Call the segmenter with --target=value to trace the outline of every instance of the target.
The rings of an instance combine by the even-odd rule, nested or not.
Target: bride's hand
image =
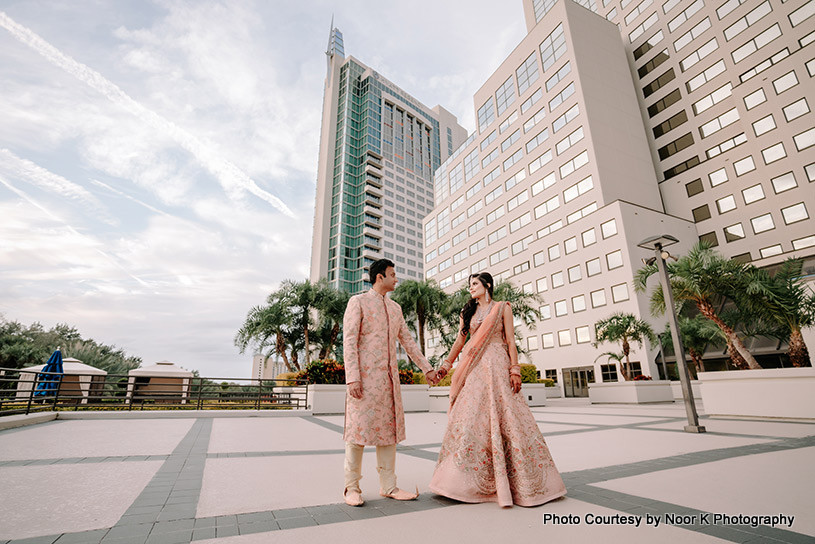
[[[521,376],[514,374],[510,374],[510,382],[511,388],[514,393],[518,393],[521,389],[521,382],[522,384]]]

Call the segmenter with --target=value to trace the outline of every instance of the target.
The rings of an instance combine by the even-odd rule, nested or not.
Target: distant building
[[[636,244],[654,234],[671,234],[681,241],[669,251],[681,256],[699,239],[711,241],[724,256],[769,267],[792,255],[805,258],[810,275],[815,267],[815,132],[812,113],[815,66],[813,1],[793,0],[780,4],[734,0],[707,1],[523,0],[528,34],[473,97],[478,128],[435,174],[436,206],[424,221],[426,274],[450,292],[462,286],[470,274],[485,270],[545,299],[543,319],[534,330],[523,328],[524,346],[543,376],[558,380],[567,396],[586,396],[589,383],[621,379],[615,366],[597,358],[593,324],[615,312],[633,313],[652,322],[659,333],[665,322],[650,317],[648,295],[635,293],[630,281],[647,253]],[[658,377],[657,348],[634,350],[635,371]],[[603,351],[620,350],[608,344]]]
[[[429,108],[367,66],[352,57],[345,57],[342,35],[338,29],[332,27],[327,52],[327,75],[325,85],[310,277],[312,282],[326,277],[332,286],[354,294],[368,288],[365,270],[375,259],[386,258],[394,260],[400,279],[423,279],[423,258],[422,219],[434,207],[433,172],[466,138],[466,130],[459,126],[455,117],[441,106]]]
[[[289,370],[282,361],[276,361],[270,357],[268,358],[257,354],[253,356],[253,363],[251,376],[252,380],[269,380],[273,379],[278,375],[282,373],[289,372]]]

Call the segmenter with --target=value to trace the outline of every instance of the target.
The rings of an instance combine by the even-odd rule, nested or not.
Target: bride
[[[472,297],[461,311],[458,337],[438,374],[440,378],[447,374],[458,354],[462,352],[462,359],[452,377],[448,423],[435,470],[429,487],[433,492],[464,502],[496,502],[502,506],[536,506],[565,495],[566,489],[532,413],[520,392],[521,378],[514,332],[512,312],[509,303],[493,301],[493,278],[488,272],[470,275],[469,291]]]

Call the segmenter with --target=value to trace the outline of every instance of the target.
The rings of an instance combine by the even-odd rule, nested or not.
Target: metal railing
[[[308,380],[286,380],[239,378],[178,377],[78,374],[49,374],[0,367],[0,415],[27,414],[40,411],[69,410],[107,411],[120,410],[240,410],[306,409],[307,404]]]

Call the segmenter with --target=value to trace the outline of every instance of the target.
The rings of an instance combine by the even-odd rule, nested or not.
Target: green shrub
[[[555,386],[555,383],[553,379],[544,378],[539,380],[538,379],[538,383],[543,383],[547,387],[551,387]]]
[[[520,368],[522,383],[538,383],[537,371],[537,367],[532,364],[521,364]]]
[[[296,384],[295,380],[296,380],[299,374],[298,372],[286,372],[277,375],[274,380],[277,380],[274,385],[285,386],[295,386]]]
[[[426,378],[423,372],[418,371],[414,371],[413,374],[413,384],[427,384]]]
[[[301,379],[306,379],[312,384],[345,384],[345,373],[344,366],[336,361],[330,360],[319,360],[313,361],[307,365],[305,369],[296,374],[296,378]]]
[[[415,383],[414,372],[410,370],[404,369],[400,369],[399,372],[400,384],[409,385]]]

